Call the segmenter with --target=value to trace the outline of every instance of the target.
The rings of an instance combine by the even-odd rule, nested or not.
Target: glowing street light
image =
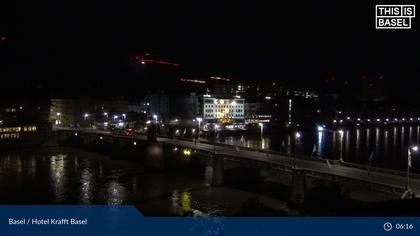
[[[201,123],[202,119],[201,117],[197,117],[196,119],[198,122],[198,139],[200,140]]]
[[[419,149],[419,147],[417,146],[409,146],[408,148],[407,165],[407,187],[406,185],[407,190],[410,190],[410,169],[412,166],[412,158],[411,151],[417,152]]]
[[[318,125],[317,130],[320,132],[324,131],[324,127],[320,126],[319,127]]]
[[[297,144],[299,140],[302,136],[303,135],[299,132],[296,132],[294,136],[295,136],[294,145],[294,155],[296,156],[297,150],[296,152],[297,148]],[[296,168],[296,157],[293,160],[293,168]]]
[[[261,122],[257,124],[260,126],[261,139],[263,139],[263,130],[264,126],[263,123],[262,124]]]
[[[83,115],[85,119],[89,117],[89,115],[90,114],[86,113]]]
[[[155,113],[153,116],[153,117],[155,120],[155,133],[157,138],[157,125],[158,119],[157,121],[158,117]]]
[[[343,162],[343,143],[344,131],[342,130],[337,131],[339,132],[340,136],[340,161]]]
[[[61,123],[61,118],[60,120],[61,113],[60,112],[56,112],[56,118],[55,123],[58,127]]]

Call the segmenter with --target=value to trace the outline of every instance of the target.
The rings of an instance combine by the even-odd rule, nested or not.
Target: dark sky
[[[141,1],[75,1],[62,0],[58,1],[36,1],[4,3],[0,6],[0,34],[7,35],[8,41],[0,46],[4,48],[2,63],[8,65],[8,72],[2,75],[27,86],[41,85],[50,87],[65,88],[69,85],[84,82],[111,84],[116,80],[129,82],[128,69],[129,56],[150,51],[155,57],[181,63],[183,73],[206,74],[215,74],[248,81],[275,80],[286,83],[310,87],[320,86],[320,82],[332,75],[343,80],[354,80],[365,74],[373,77],[382,74],[390,83],[401,91],[408,85],[417,85],[420,52],[418,27],[419,21],[414,18],[412,30],[378,31],[374,25],[374,4],[393,3],[389,1],[355,1],[347,2],[334,0],[320,1],[222,1],[161,1],[157,0]],[[415,1],[398,1],[398,3],[415,3]]]

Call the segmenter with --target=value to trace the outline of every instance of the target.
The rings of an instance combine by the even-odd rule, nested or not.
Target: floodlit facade
[[[220,98],[212,97],[209,95],[204,95],[203,100],[203,121],[207,123],[213,123],[222,125],[226,128],[243,128],[241,127],[244,123],[245,115],[244,107],[245,103],[245,99],[241,98]]]

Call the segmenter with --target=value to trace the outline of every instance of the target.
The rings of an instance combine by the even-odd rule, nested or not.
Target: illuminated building
[[[122,114],[128,112],[129,105],[128,101],[120,97],[108,99],[98,99],[83,97],[84,98],[68,99],[51,99],[51,106],[49,116],[50,122],[56,126],[67,126],[74,127],[78,126],[83,127],[90,127],[94,125],[99,125],[97,121],[103,122],[108,120],[109,117],[113,118],[116,114],[118,119],[111,119],[111,121],[119,122],[123,118]]]
[[[272,115],[272,113],[271,115],[273,109],[271,104],[267,102],[248,102],[248,100],[245,104],[245,123],[248,124],[266,123],[270,122]]]
[[[35,100],[31,101],[25,100],[10,102],[12,101],[3,101],[0,105],[0,147],[6,146],[7,147],[14,147],[14,145],[19,145],[20,147],[36,145],[37,141],[45,139],[51,130],[51,125],[48,121],[49,102],[44,100]]]
[[[152,119],[154,114],[158,115],[160,121],[165,121],[169,119],[170,105],[170,99],[168,95],[162,90],[159,90],[154,93],[147,96],[146,96],[140,104],[140,110],[150,119]]]
[[[245,99],[241,98],[229,97],[230,98],[224,97],[216,98],[209,95],[204,95],[203,100],[202,109],[203,107],[203,119],[204,123],[213,123],[222,125],[226,128],[231,129],[238,128],[242,128],[244,124],[245,114],[244,110],[245,108]]]

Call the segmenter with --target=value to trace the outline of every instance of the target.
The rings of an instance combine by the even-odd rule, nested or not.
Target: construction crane
[[[157,64],[169,66],[175,67],[179,67],[180,65],[180,64],[167,61],[154,59],[150,58],[150,54],[148,53],[143,54],[145,55],[138,55],[134,57],[134,58],[137,63],[144,64]]]

